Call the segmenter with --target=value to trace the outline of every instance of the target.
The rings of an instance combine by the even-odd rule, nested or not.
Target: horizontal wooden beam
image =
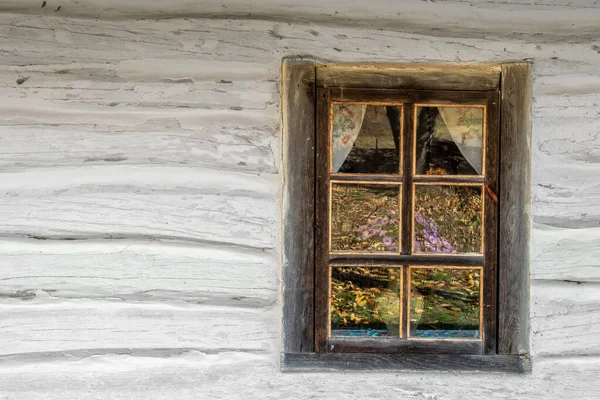
[[[377,64],[322,64],[317,66],[317,86],[322,87],[397,89],[432,90],[495,90],[499,88],[501,68],[499,64],[438,63],[434,64],[417,64],[413,63],[407,64],[399,64],[379,63]]]
[[[454,340],[442,339],[438,340],[400,339],[391,339],[339,338],[330,338],[327,342],[327,351],[333,353],[376,353],[413,354],[418,353],[429,354],[433,353],[440,354],[463,354],[482,355],[482,341],[478,340]]]
[[[429,90],[395,89],[386,88],[382,89],[364,88],[333,87],[331,90],[331,102],[352,102],[363,103],[367,102],[384,105],[408,103],[416,103],[420,105],[459,104],[485,105],[487,101],[487,91],[479,91],[467,89],[463,90]],[[424,80],[418,84],[422,86],[431,85],[438,85],[438,83]],[[351,79],[355,79],[352,75],[340,77],[340,80]],[[419,79],[421,72],[414,72],[413,78]],[[464,86],[470,86],[473,84],[464,82]],[[429,80],[429,74],[424,77]],[[440,70],[439,74],[444,74]],[[369,84],[365,81],[365,85]]]
[[[530,359],[526,356],[511,355],[497,356],[438,354],[407,354],[343,353],[283,353],[281,361],[281,371],[288,371],[307,372],[314,371],[344,371],[371,370],[408,372],[413,371],[449,371],[523,373],[531,371]]]

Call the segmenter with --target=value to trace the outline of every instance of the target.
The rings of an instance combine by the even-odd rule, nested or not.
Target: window
[[[330,66],[294,59],[285,61],[282,73],[282,100],[285,180],[284,195],[284,351],[281,369],[424,369],[524,371],[528,366],[528,233],[530,65],[526,64],[484,65],[404,65]]]

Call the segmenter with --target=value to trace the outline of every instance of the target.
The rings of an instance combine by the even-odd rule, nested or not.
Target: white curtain
[[[332,135],[333,139],[332,148],[332,172],[338,172],[352,149],[361,129],[366,110],[366,105],[356,104],[335,104],[333,111],[333,120]]]
[[[483,118],[483,108],[469,107],[438,107],[440,115],[449,132],[452,139],[456,144],[462,154],[467,161],[479,175],[482,173],[482,158]]]

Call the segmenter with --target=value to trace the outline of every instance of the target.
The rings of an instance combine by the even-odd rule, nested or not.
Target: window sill
[[[531,372],[531,360],[529,355],[467,355],[445,354],[386,354],[364,353],[282,353],[281,362],[281,371],[286,372],[314,372],[337,371],[396,371],[400,372],[429,371],[454,372],[488,372],[511,373],[526,373]]]

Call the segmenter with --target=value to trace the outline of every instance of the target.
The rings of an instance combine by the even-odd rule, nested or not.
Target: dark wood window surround
[[[522,372],[530,370],[529,345],[529,219],[531,71],[528,63],[486,64],[319,64],[309,59],[290,58],[283,61],[281,79],[284,183],[283,200],[283,346],[281,369],[287,371],[344,370],[444,370]],[[483,256],[444,256],[411,255],[410,218],[403,218],[401,254],[353,256],[329,253],[327,212],[329,199],[329,136],[316,133],[329,131],[329,101],[351,102],[360,101],[405,103],[404,132],[411,132],[412,118],[406,116],[413,104],[431,101],[436,103],[485,104],[488,136],[486,141],[484,195],[485,243]],[[348,265],[353,262],[363,265],[375,264],[401,265],[407,270],[408,265],[484,265],[483,284],[483,341],[413,340],[402,336],[399,340],[338,340],[327,337],[329,270],[322,265]],[[412,185],[411,155],[412,135],[404,134],[402,198],[409,205]],[[406,271],[402,282],[407,291]],[[405,333],[407,317],[401,322]]]

